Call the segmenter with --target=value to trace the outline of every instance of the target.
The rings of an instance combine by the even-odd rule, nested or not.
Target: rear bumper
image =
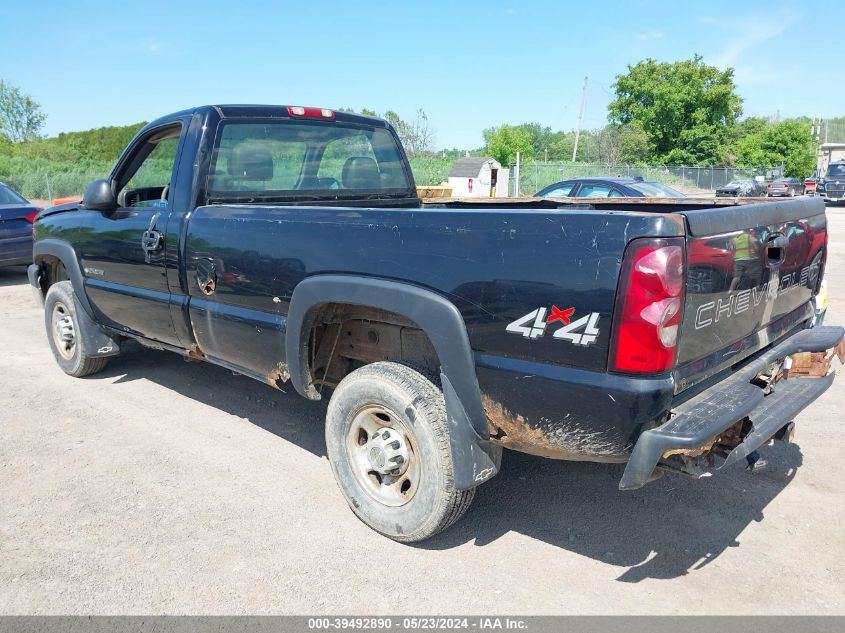
[[[841,342],[845,333],[842,327],[818,327],[799,332],[763,353],[733,375],[672,409],[673,419],[659,427],[643,432],[635,445],[619,486],[623,490],[638,489],[648,482],[665,453],[674,450],[693,450],[703,446],[744,418],[749,418],[752,428],[742,443],[735,447],[719,467],[725,466],[744,458],[771,438],[800,412],[829,388],[833,380],[833,374],[818,378],[789,378],[775,384],[770,394],[765,396],[763,389],[750,382],[770,364],[798,352],[816,352],[829,350]]]

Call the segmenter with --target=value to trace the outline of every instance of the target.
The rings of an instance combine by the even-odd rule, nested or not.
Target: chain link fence
[[[746,169],[706,166],[654,166],[620,165],[612,166],[597,164],[560,162],[529,162],[520,165],[519,195],[531,195],[553,183],[573,178],[592,177],[641,177],[645,180],[659,182],[687,194],[711,192],[733,180],[740,179],[752,179],[758,176],[772,178],[772,169]],[[516,165],[511,163],[509,177],[509,196],[516,196]]]

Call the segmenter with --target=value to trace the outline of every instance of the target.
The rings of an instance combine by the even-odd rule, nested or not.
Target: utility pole
[[[588,77],[585,75],[582,92],[579,115],[576,131],[576,133],[572,157],[573,164],[576,160],[577,151],[578,147],[581,128],[583,123],[583,119],[585,110],[585,102]]]

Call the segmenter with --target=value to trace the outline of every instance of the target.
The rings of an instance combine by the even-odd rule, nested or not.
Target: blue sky
[[[826,44],[824,14],[841,15],[841,5],[827,0],[810,4],[802,2],[730,2],[719,0],[675,2],[516,2],[512,0],[400,2],[272,1],[134,2],[75,0],[5,0],[0,30],[0,76],[37,99],[47,115],[46,134],[148,120],[171,111],[207,103],[270,103],[393,110],[408,118],[421,107],[435,126],[437,147],[473,148],[483,145],[481,129],[503,123],[539,122],[559,130],[575,128],[583,76],[589,76],[585,128],[603,126],[615,76],[646,57],[670,61],[701,53],[709,64],[734,67],[746,115],[845,115],[845,73],[841,64],[828,64],[825,60],[842,56],[836,44]]]

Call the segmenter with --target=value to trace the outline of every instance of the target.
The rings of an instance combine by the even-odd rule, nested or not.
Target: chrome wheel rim
[[[356,480],[369,496],[383,505],[395,507],[405,505],[413,498],[419,486],[421,475],[420,461],[417,442],[410,427],[391,410],[380,405],[372,404],[361,408],[353,416],[347,432],[346,446],[350,464]]]
[[[52,334],[55,346],[60,355],[67,360],[71,360],[74,354],[76,342],[76,331],[74,322],[69,310],[66,305],[60,302],[56,302],[53,307],[51,318],[52,326]]]

